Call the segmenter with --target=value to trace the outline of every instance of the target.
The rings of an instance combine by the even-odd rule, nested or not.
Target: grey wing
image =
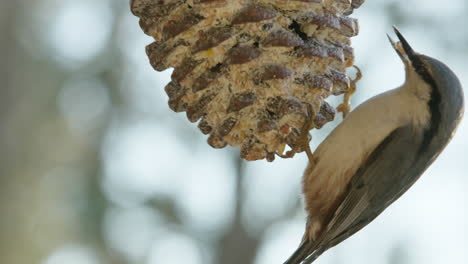
[[[319,247],[326,249],[334,246],[354,234],[368,224],[413,185],[413,184],[430,164],[432,160],[431,157],[421,157],[419,151],[422,143],[420,139],[417,141],[413,130],[409,127],[402,127],[393,131],[372,153],[369,157],[364,166],[360,168],[352,178],[346,196],[340,204],[329,222]]]

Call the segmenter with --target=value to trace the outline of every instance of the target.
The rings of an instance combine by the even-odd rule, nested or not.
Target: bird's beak
[[[416,54],[409,44],[400,32],[394,25],[393,27],[394,31],[400,41],[396,42],[387,34],[387,36],[392,46],[405,64],[409,64]]]

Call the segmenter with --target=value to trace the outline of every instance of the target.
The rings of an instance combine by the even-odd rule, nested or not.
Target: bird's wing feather
[[[424,154],[420,152],[423,137],[415,134],[425,131],[416,131],[410,126],[403,126],[392,131],[372,152],[363,164],[352,177],[345,196],[326,225],[325,231],[316,239],[308,252],[313,252],[301,263],[306,264],[312,263],[320,254],[356,233],[372,221],[405,192],[409,189],[433,161],[443,148],[446,142],[431,142],[428,150]]]
[[[334,246],[349,237],[369,223],[393,202],[401,196],[419,177],[424,171],[428,167],[429,163],[425,161],[424,166],[415,166],[416,157],[420,148],[421,141],[416,139],[414,130],[409,125],[395,130],[374,150],[361,168],[356,173],[352,178],[346,196],[340,204],[328,224],[321,245],[327,248]]]
[[[325,231],[320,234],[315,241],[308,243],[313,245],[305,252],[313,253],[305,259],[303,263],[311,263],[322,253],[329,248],[339,243],[361,229],[371,221],[393,201],[399,196],[390,194],[397,192],[403,184],[395,184],[396,182],[405,181],[404,178],[412,174],[404,173],[411,165],[414,159],[415,155],[414,149],[418,149],[417,143],[413,139],[414,137],[412,129],[408,127],[402,127],[394,130],[373,150],[367,159],[352,177],[345,195],[342,201],[338,206],[326,225]],[[294,264],[301,263],[304,258],[299,256],[288,261],[284,264]],[[376,197],[381,197],[378,199],[386,199],[386,202],[380,203],[376,202]],[[297,249],[301,254],[303,250]],[[401,168],[397,173],[396,168]]]

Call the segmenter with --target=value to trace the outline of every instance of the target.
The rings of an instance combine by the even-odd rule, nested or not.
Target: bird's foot
[[[343,103],[338,106],[337,109],[338,112],[342,112],[344,119],[349,114],[350,110],[350,102],[351,96],[356,92],[357,82],[361,81],[362,76],[362,72],[361,72],[360,68],[355,65],[353,67],[357,70],[356,75],[356,77],[352,80],[351,80],[349,89],[344,95]]]
[[[294,157],[297,152],[296,149],[292,149],[288,151],[284,154],[282,154],[278,152],[275,153],[276,155],[282,158],[290,158]]]
[[[306,153],[308,157],[310,163],[313,167],[315,164],[315,162],[313,154],[310,148],[309,139],[309,131],[314,128],[314,123],[316,116],[315,111],[313,111],[311,104],[307,104],[307,117],[301,130],[300,145],[303,145],[302,146]]]
[[[314,127],[315,113],[312,108],[311,104],[307,104],[307,114],[306,119],[300,131],[299,137],[296,145],[290,150],[283,154],[277,152],[276,155],[282,158],[292,158],[295,154],[304,150],[308,157],[309,161],[313,166],[315,163],[313,154],[310,148],[309,141],[309,131]]]

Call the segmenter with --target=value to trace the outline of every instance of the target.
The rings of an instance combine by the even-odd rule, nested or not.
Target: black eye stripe
[[[408,56],[414,69],[419,76],[434,89],[436,85],[435,81],[434,80],[431,76],[423,61],[418,55],[412,55],[408,55]]]
[[[424,133],[423,141],[421,145],[420,152],[425,151],[429,146],[433,138],[439,129],[439,125],[441,117],[440,108],[441,98],[441,94],[434,79],[429,72],[423,60],[420,56],[412,54],[414,55],[409,56],[411,62],[416,72],[431,88],[431,96],[428,102],[429,109],[431,116],[430,126]]]

